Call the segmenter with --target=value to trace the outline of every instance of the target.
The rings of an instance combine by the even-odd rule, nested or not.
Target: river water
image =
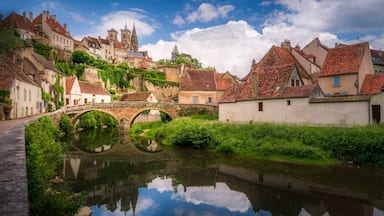
[[[331,166],[316,166],[258,160],[236,156],[227,156],[203,151],[187,149],[177,149],[160,145],[153,141],[130,138],[127,133],[116,129],[99,129],[80,133],[66,140],[71,146],[65,157],[64,166],[64,176],[71,190],[75,192],[84,192],[87,197],[86,205],[91,208],[93,216],[98,215],[172,215],[179,216],[249,215],[266,216],[270,215],[299,216],[340,216],[384,216],[384,169],[343,165]]]

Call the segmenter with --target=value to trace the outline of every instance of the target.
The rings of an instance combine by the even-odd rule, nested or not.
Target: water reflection
[[[262,215],[327,216],[349,215],[364,216],[384,216],[384,171],[380,169],[360,169],[352,167],[317,167],[260,161],[237,158],[223,158],[209,153],[191,150],[178,150],[163,148],[161,153],[151,154],[138,151],[130,142],[122,144],[118,141],[114,146],[101,157],[100,154],[79,154],[79,152],[68,152],[65,162],[64,173],[68,183],[74,192],[85,191],[88,195],[87,205],[91,207],[93,215]],[[118,151],[127,156],[123,157],[115,157]]]

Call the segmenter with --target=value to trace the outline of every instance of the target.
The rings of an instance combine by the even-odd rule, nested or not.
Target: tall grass
[[[362,126],[345,128],[341,127],[319,127],[288,125],[264,124],[231,124],[185,118],[182,118],[171,122],[155,129],[150,132],[154,138],[161,140],[163,144],[178,145],[184,142],[188,143],[195,142],[199,139],[204,140],[201,142],[212,142],[201,145],[210,149],[225,153],[231,153],[250,156],[297,160],[321,161],[326,162],[335,160],[345,162],[352,162],[356,164],[363,164],[384,167],[384,127],[380,126]],[[206,129],[213,135],[211,138],[207,139]]]

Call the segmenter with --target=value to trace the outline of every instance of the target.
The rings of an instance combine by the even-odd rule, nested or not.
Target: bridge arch
[[[87,109],[89,110],[84,110],[77,113],[72,117],[71,117],[73,125],[76,127],[78,124],[81,116],[92,111],[97,111],[105,113],[110,115],[111,116],[119,123],[119,121],[114,114],[106,110],[102,109]]]
[[[171,117],[172,120],[178,117],[176,116],[167,110],[165,109],[160,108],[156,108],[142,107],[144,108],[140,109],[132,114],[131,119],[128,119],[128,123],[129,127],[133,124],[136,118],[142,113],[149,110],[159,110],[157,111],[162,112],[166,114]]]

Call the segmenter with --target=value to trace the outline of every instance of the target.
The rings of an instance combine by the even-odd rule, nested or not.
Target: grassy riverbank
[[[227,154],[235,154],[247,156],[277,160],[300,162],[301,163],[316,163],[325,164],[337,162],[351,162],[355,164],[371,165],[384,167],[384,126],[365,126],[342,128],[344,127],[318,127],[287,125],[265,124],[234,124],[220,123],[216,121],[199,120],[188,118],[182,118],[167,124],[157,125],[144,134],[148,137],[159,140],[165,145],[186,146],[211,150]],[[136,133],[146,128],[151,128],[148,125],[134,126],[132,133]]]

